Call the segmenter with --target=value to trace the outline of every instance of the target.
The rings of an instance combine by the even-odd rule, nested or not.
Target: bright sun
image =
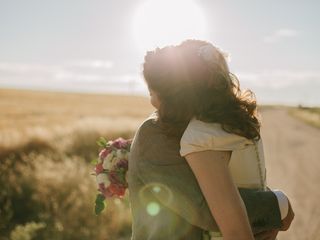
[[[133,21],[133,26],[132,28],[135,40],[139,48],[143,51],[153,49],[156,47],[161,47],[170,44],[176,44],[188,38],[197,39],[204,39],[206,36],[206,25],[205,18],[203,13],[197,4],[195,4],[193,0],[145,0],[145,2],[137,8]]]

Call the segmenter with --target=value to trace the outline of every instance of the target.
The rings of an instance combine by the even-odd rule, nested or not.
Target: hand
[[[293,220],[295,215],[293,211],[292,207],[289,200],[288,201],[289,207],[287,216],[282,220],[282,228],[281,226],[280,231],[287,231],[289,228]]]
[[[271,230],[264,231],[257,233],[254,235],[255,239],[256,240],[272,240],[276,239],[277,235],[279,231],[279,229],[275,229]]]

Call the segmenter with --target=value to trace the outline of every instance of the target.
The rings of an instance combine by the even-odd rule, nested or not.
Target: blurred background
[[[94,177],[90,175],[92,168],[90,161],[97,156],[98,148],[95,142],[101,136],[111,139],[118,137],[131,138],[139,125],[153,110],[148,99],[148,92],[141,75],[141,65],[146,51],[170,44],[177,44],[188,38],[207,40],[229,53],[231,71],[237,75],[243,88],[249,88],[255,92],[262,117],[262,131],[266,156],[269,187],[283,189],[289,197],[296,214],[292,227],[288,231],[279,234],[279,239],[320,239],[320,207],[317,203],[320,196],[317,184],[320,180],[320,107],[320,70],[319,66],[320,48],[319,14],[320,2],[314,0],[302,1],[284,1],[188,0],[76,0],[62,1],[36,0],[22,1],[0,0],[0,205],[0,239],[130,239],[131,229],[130,210],[127,197],[122,201],[109,201],[106,211],[97,218],[93,213],[93,202],[96,194]]]

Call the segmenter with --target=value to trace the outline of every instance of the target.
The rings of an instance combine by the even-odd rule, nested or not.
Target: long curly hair
[[[157,121],[168,136],[181,137],[191,119],[195,117],[197,119],[206,122],[220,123],[223,129],[228,132],[243,136],[249,139],[260,139],[260,123],[257,117],[257,107],[255,97],[252,91],[249,90],[241,91],[237,77],[229,71],[224,54],[220,49],[205,41],[195,40],[186,40],[179,45],[160,48],[147,52],[143,66],[143,76],[149,88],[156,92],[161,103],[157,113],[158,116]]]

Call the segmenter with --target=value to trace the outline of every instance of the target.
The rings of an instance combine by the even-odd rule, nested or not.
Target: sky
[[[312,0],[301,1],[295,0],[268,1],[238,0],[92,0],[27,0],[0,0],[0,88],[14,88],[79,92],[120,93],[140,95],[149,94],[141,76],[143,57],[147,50],[171,44],[177,44],[187,38],[206,39],[230,54],[229,66],[232,72],[238,76],[242,88],[248,88],[256,92],[258,103],[320,106],[320,44],[320,16],[320,1]]]

